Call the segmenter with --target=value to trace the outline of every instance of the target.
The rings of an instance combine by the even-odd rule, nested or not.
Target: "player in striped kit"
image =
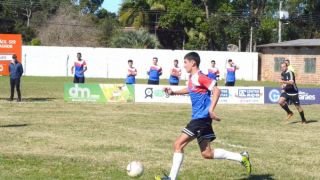
[[[174,62],[174,67],[171,69],[169,81],[170,85],[177,85],[179,84],[179,80],[181,76],[181,69],[182,68],[178,67],[178,63],[179,63],[177,59],[175,59]]]
[[[133,60],[129,59],[128,62],[127,76],[126,80],[126,84],[135,84],[135,77],[137,74],[137,70],[134,66],[133,68]]]

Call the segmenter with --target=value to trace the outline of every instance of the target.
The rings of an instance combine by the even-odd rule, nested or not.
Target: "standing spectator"
[[[287,59],[283,62],[285,62],[288,68],[289,71],[290,69],[290,71],[295,73],[293,66],[290,64],[290,60],[288,59]]]
[[[82,59],[82,56],[80,52],[78,53],[77,54],[77,59],[74,63],[74,64],[71,68],[71,72],[72,74],[74,73],[74,80],[73,82],[76,83],[85,83],[85,80],[84,73],[87,69],[87,65],[85,60]],[[75,70],[75,74],[74,72],[74,68]]]
[[[129,65],[127,72],[126,84],[135,84],[135,76],[137,75],[137,71],[135,67],[133,67],[133,60],[129,59],[131,60],[128,60],[128,67]]]
[[[147,72],[148,76],[149,76],[148,83],[149,84],[155,85],[159,85],[160,76],[162,75],[162,70],[161,66],[158,66],[158,59],[159,58],[155,57],[153,59],[153,64]]]
[[[219,79],[220,73],[218,68],[214,66],[216,65],[216,64],[215,60],[212,60],[211,63],[211,68],[208,69],[208,77],[211,79],[216,81],[216,85],[217,87],[217,82]]]
[[[178,67],[178,63],[179,63],[177,59],[175,59],[174,62],[174,67],[171,69],[169,81],[170,85],[177,85],[179,84],[179,80],[181,76],[181,68]]]
[[[234,63],[232,59],[230,59],[228,60],[227,69],[226,82],[225,86],[234,86],[235,84],[236,78],[235,74],[237,69],[238,71],[239,67],[240,66],[238,66]]]
[[[18,97],[17,101],[20,102],[21,100],[20,82],[21,77],[23,73],[23,68],[21,63],[19,63],[18,59],[17,61],[17,57],[14,53],[14,55],[12,55],[12,61],[9,66],[10,80],[10,84],[11,92],[9,100],[12,101],[13,101],[14,95],[14,88],[16,88],[17,93]]]

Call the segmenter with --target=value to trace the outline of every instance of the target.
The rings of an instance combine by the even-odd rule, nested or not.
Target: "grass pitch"
[[[140,179],[150,180],[164,170],[169,171],[171,166],[172,154],[172,143],[189,120],[191,115],[190,105],[159,104],[104,104],[82,103],[64,103],[63,98],[63,83],[73,81],[69,78],[23,77],[22,84],[23,103],[8,102],[9,91],[8,87],[9,83],[7,77],[0,77],[0,179],[117,179],[122,180],[131,179],[126,174],[125,168],[130,161],[137,160],[141,161],[145,167],[145,173]],[[312,122],[301,126],[298,113],[291,107],[295,113],[293,119],[289,122],[284,121],[285,112],[276,105],[218,105],[216,111],[223,121],[213,124],[217,139],[212,146],[238,152],[245,150],[249,151],[253,167],[253,175],[248,179],[320,179],[319,131],[320,125],[320,105],[313,105],[303,106],[307,119]],[[196,140],[188,145],[185,151],[185,157],[179,180],[247,179],[244,168],[239,163],[222,160],[205,160],[201,158]],[[121,83],[123,80],[86,79],[90,83]],[[239,82],[243,85],[263,85],[278,86],[274,83],[261,83]]]

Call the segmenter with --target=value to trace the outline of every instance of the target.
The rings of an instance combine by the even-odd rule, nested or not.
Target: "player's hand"
[[[211,119],[217,121],[221,121],[221,119],[217,116],[215,112],[211,111],[213,112],[209,112],[210,114]]]
[[[163,90],[166,94],[171,95],[173,94],[173,92],[171,88],[165,87],[164,86]]]

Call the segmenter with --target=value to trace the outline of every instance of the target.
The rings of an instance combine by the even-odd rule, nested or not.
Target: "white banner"
[[[167,103],[190,103],[190,99],[189,95],[182,95],[168,96],[163,90],[164,87],[168,87],[170,86],[156,85],[148,85],[136,84],[135,87],[135,102],[148,102]],[[186,87],[184,86],[171,86],[171,89],[174,90],[178,90]]]
[[[264,104],[264,87],[219,87],[221,91],[221,94],[219,99],[219,103],[222,104]]]
[[[219,101],[220,104],[264,104],[264,87],[218,87],[221,89],[221,93]],[[191,103],[189,95],[183,95],[169,96],[164,93],[163,88],[170,86],[156,85],[149,85],[135,84],[135,102],[144,102],[167,103]],[[171,86],[171,89],[176,90],[181,89],[186,87],[184,86]]]

